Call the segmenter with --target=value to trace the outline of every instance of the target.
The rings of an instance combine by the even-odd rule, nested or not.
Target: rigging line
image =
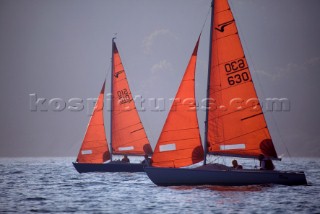
[[[126,78],[119,80],[121,81],[126,80],[128,85],[129,90],[132,98],[132,100],[134,103],[134,108],[130,109],[130,111],[135,110],[136,110],[138,117],[138,118],[140,122],[134,125],[140,124],[139,123],[143,126],[142,127],[141,131],[142,130],[145,132],[146,136],[147,139],[151,147],[150,141],[148,137],[148,135],[144,125],[145,122],[149,128],[150,127],[151,127],[148,122],[146,122],[146,118],[144,121],[144,122],[143,124],[142,121],[141,116],[145,114],[142,113],[146,111],[142,110],[141,109],[142,114],[138,112],[140,112],[141,111],[137,109],[136,105],[135,98],[140,96],[142,100],[145,100],[140,93],[135,95],[133,94],[132,89],[132,88],[137,89],[137,91],[141,90],[137,87],[136,86],[135,81],[131,81],[129,84],[129,82],[128,75],[129,77],[130,79],[130,73],[129,71],[129,76],[128,73],[124,70],[126,70],[124,64],[126,64],[126,60],[125,56],[122,55],[121,58],[121,63],[124,69],[123,68],[123,72],[125,72]],[[152,139],[154,135],[153,134],[151,130],[148,130],[152,133],[151,134]],[[141,102],[141,107],[143,110],[143,105]],[[133,86],[131,87],[130,87],[130,85]],[[119,55],[120,57],[120,54]]]
[[[107,67],[109,67],[106,73],[106,79],[105,77],[106,81],[110,80],[108,79],[109,75],[109,74],[111,70],[111,65],[112,61],[111,63],[112,59],[111,57],[110,61],[110,65]]]
[[[138,95],[134,95],[138,93],[132,93],[132,88],[137,89],[135,90],[139,91],[139,87],[136,87],[135,81],[131,81],[129,84],[130,75],[131,77],[135,75],[134,71],[132,71],[128,73],[126,72],[129,70],[124,67],[128,66],[126,59],[126,55],[121,55],[120,57],[120,51],[118,51],[119,56],[121,60],[121,64],[120,62],[119,65],[122,64],[123,70],[120,70],[124,72],[126,77],[119,80],[119,82],[122,81],[126,81],[128,85],[128,88],[130,92],[132,98],[134,101],[134,96],[140,96]],[[135,108],[136,108],[135,102],[134,104]]]
[[[259,85],[261,94],[265,97],[265,94],[260,80],[259,75],[257,75],[254,63],[251,56],[249,49],[247,48],[245,48],[247,53],[247,57],[250,59],[253,70],[253,72],[251,72],[251,74],[254,73],[257,80],[258,84]],[[274,118],[273,114],[271,114],[271,117],[272,121],[275,125],[277,133],[280,139],[280,141],[283,145],[289,157],[290,162],[293,163],[292,159],[291,154],[290,154],[285,142],[284,141],[280,133],[279,127],[278,126]],[[245,46],[246,47],[248,47],[247,43],[245,39],[245,38],[240,30],[241,29],[240,24],[241,23],[237,22],[238,28],[238,32],[241,36],[240,40],[244,42]],[[238,20],[236,17],[235,13],[233,13],[235,21],[236,20]],[[232,3],[230,0],[230,5],[232,5]],[[262,110],[263,112],[263,109]]]
[[[107,70],[105,80],[106,80],[106,84],[110,82],[112,78],[111,65],[112,67],[112,55],[109,62],[110,63]],[[111,87],[107,87],[105,85],[105,95],[106,93],[108,95],[103,97],[106,102],[108,100],[107,96],[110,95],[112,94]],[[111,110],[111,108],[112,102],[107,102],[105,103],[104,104],[104,108],[102,109],[107,109],[107,111]],[[106,139],[108,147],[109,147],[109,143],[107,142],[111,142],[111,136],[109,136],[109,141],[107,136],[106,135]],[[103,117],[106,118],[106,119],[110,119],[108,114],[103,113]],[[109,127],[110,130],[112,128],[105,124],[104,123],[105,128],[105,132],[108,127]],[[110,78],[109,80],[109,76],[110,74]],[[106,90],[106,88],[107,88],[109,89]],[[103,120],[107,121],[105,119]],[[110,106],[107,105],[109,104]]]
[[[146,112],[143,108],[142,102],[141,105],[141,110],[139,110],[143,113],[141,114],[140,114],[138,109],[137,108],[137,113],[139,116],[140,123],[142,126],[144,130],[144,132],[152,150],[153,153],[154,149],[153,147],[152,149],[152,142],[155,141],[154,132],[153,134],[152,128],[147,129],[145,128],[144,124],[148,125],[146,127],[152,127],[149,122],[148,117],[146,117],[144,116],[148,114]],[[142,122],[143,119],[141,118],[144,118],[144,122]],[[144,101],[144,97],[143,99],[141,95],[141,97]]]
[[[207,13],[206,17],[201,29],[200,33],[201,35],[204,28],[210,13],[211,9],[211,7],[209,7],[209,9]]]
[[[83,143],[84,139],[84,138],[88,129],[90,121],[91,121],[92,116],[93,116],[95,111],[93,111],[90,116],[89,122],[86,128],[86,130],[84,134],[84,136],[82,140]],[[105,80],[107,81],[108,76],[111,69],[111,66],[109,66],[109,68],[106,73]],[[71,150],[76,144],[76,142],[74,142],[68,150]],[[103,109],[99,110],[97,111],[103,111]],[[104,125],[102,124],[95,124],[98,125]],[[81,143],[80,150],[82,145]],[[104,95],[104,99],[106,99],[105,97]],[[110,62],[111,64],[111,59]],[[104,116],[105,118],[105,113]],[[98,98],[97,99],[98,101]]]
[[[119,79],[118,82],[125,81],[127,82],[128,88],[130,92],[130,94],[132,98],[131,100],[133,101],[135,100],[134,98],[140,95],[134,95],[136,94],[132,92],[132,88],[140,90],[138,89],[140,88],[136,87],[135,81],[131,81],[129,84],[130,75],[133,75],[134,77],[134,71],[128,74],[126,71],[128,70],[125,67],[125,65],[129,65],[126,62],[126,55],[121,55],[120,57],[120,51],[118,51],[119,57],[121,59],[121,63],[117,64],[119,65],[121,64],[123,68],[122,70],[118,71],[119,73],[120,71],[125,73],[125,78]],[[132,110],[137,109],[136,107],[136,103],[134,102],[134,108],[130,109]],[[140,118],[140,114],[138,114],[139,116],[139,120]],[[141,120],[140,121],[141,123]]]

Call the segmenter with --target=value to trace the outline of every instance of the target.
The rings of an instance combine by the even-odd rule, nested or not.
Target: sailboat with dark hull
[[[108,144],[106,137],[104,121],[104,100],[105,82],[104,82],[86,131],[84,139],[78,154],[77,161],[72,164],[79,173],[90,172],[144,172],[144,164],[140,163],[130,163],[114,160],[112,155],[122,155],[143,156],[147,154],[148,156],[152,154],[152,150],[144,128],[136,108],[131,92],[123,65],[116,45],[113,38],[112,43],[112,61],[111,90],[112,96],[110,116],[110,140],[110,150]]]
[[[207,90],[207,96],[204,149],[201,142],[197,118],[195,102],[180,102],[185,99],[195,100],[195,72],[198,44],[198,40],[170,111],[156,146],[152,159],[152,166],[144,168],[148,176],[155,184],[162,186],[181,185],[219,185],[234,186],[268,184],[299,185],[307,184],[304,172],[295,172],[272,170],[248,169],[236,169],[229,167],[206,163],[207,155],[216,155],[257,159],[261,155],[274,160],[279,159],[270,134],[254,86],[233,15],[227,0],[217,0],[212,2],[211,16],[209,58]],[[203,161],[203,166],[195,168],[186,167]]]

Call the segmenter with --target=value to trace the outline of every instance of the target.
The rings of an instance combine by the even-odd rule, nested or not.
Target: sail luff
[[[110,82],[111,87],[110,91],[111,95],[110,114],[110,147],[110,157],[112,162],[113,150],[113,145],[112,147],[113,141],[113,137],[112,133],[113,125],[112,127],[113,121],[112,123],[113,115],[113,102],[114,98],[113,89],[113,82],[114,64],[114,54],[115,44],[114,40],[117,38],[113,37],[112,40],[112,49],[111,70],[111,79],[110,77],[111,84]]]
[[[203,165],[206,165],[206,159],[208,151],[207,135],[208,131],[208,112],[209,104],[210,86],[211,69],[212,59],[212,33],[214,14],[214,0],[212,0],[211,5],[211,12],[210,31],[209,50],[208,70],[207,81],[207,86],[206,99],[207,97],[206,104],[206,111],[205,124],[204,143],[204,160]]]

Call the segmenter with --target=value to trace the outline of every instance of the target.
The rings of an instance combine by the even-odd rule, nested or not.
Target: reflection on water
[[[19,159],[0,159],[0,212],[16,212],[20,213],[31,212],[69,212],[138,213],[201,213],[224,213],[228,212],[269,213],[289,212],[320,213],[318,198],[320,191],[320,159],[297,159],[295,165],[284,161],[277,165],[279,169],[305,170],[308,182],[313,186],[301,186],[291,187],[279,185],[268,185],[262,186],[258,185],[234,187],[220,186],[193,186],[159,187],[154,185],[148,178],[145,173],[92,173],[78,174],[72,165],[73,159],[63,158],[39,158],[35,159],[29,158]]]
[[[249,186],[210,186],[198,187],[202,189],[204,188],[207,189],[214,191],[225,192],[244,192],[248,191],[249,192],[255,192],[260,191],[264,188],[270,186],[268,185],[262,185],[264,186],[256,185],[253,185]]]
[[[264,188],[273,186],[271,185],[259,185],[241,186],[217,186],[207,185],[203,185],[201,186],[177,186],[167,187],[177,190],[189,190],[196,189],[207,190],[223,192],[236,192],[241,191],[239,192],[244,192],[248,191],[251,192],[255,191],[255,192],[260,191]]]

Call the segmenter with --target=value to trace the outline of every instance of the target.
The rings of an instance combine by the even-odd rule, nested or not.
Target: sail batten
[[[214,107],[209,106],[207,120],[206,145],[209,154],[221,154],[233,156],[239,156],[256,157],[260,154],[273,158],[277,158],[277,154],[274,147],[269,131],[267,127],[263,112],[254,87],[249,67],[246,59],[233,15],[227,0],[220,0],[214,2],[211,31],[212,35],[211,38],[210,57],[208,98],[214,100]],[[253,101],[256,103],[246,106],[249,101]]]

